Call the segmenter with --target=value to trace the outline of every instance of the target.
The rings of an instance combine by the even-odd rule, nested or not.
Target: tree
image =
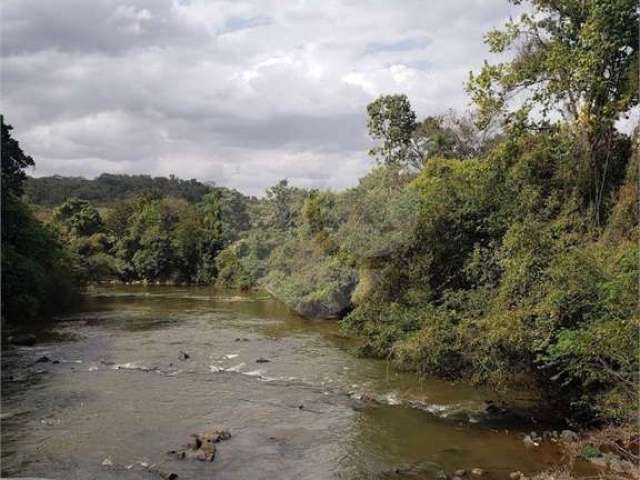
[[[621,140],[616,134],[615,122],[638,103],[638,5],[636,0],[529,0],[534,12],[524,14],[517,20],[510,20],[502,29],[489,32],[485,39],[492,52],[502,54],[511,50],[514,54],[510,60],[495,64],[486,63],[478,75],[470,75],[468,90],[479,111],[479,124],[484,127],[496,120],[506,123],[545,129],[560,116],[569,122],[575,133],[580,172],[585,178],[583,191],[594,206],[596,220],[599,224],[601,206],[611,184],[608,176]],[[518,108],[510,110],[514,102],[519,104]],[[515,4],[522,4],[523,0],[511,0]]]
[[[406,95],[383,95],[367,106],[368,118],[367,124],[370,136],[374,139],[383,142],[378,146],[370,149],[369,154],[388,165],[398,165],[419,167],[422,163],[422,155],[413,140],[413,134],[417,126],[415,114]]]
[[[96,208],[91,205],[88,201],[75,198],[70,198],[54,211],[54,220],[64,226],[72,234],[76,236],[89,236],[102,230],[103,226],[102,218]]]
[[[0,115],[0,119],[2,142],[2,148],[1,163],[2,171],[1,182],[3,203],[8,195],[21,196],[23,192],[23,183],[26,178],[25,169],[29,167],[33,167],[35,164],[32,158],[24,153],[21,148],[18,141],[11,137],[12,126],[5,123],[3,115]]]
[[[72,272],[73,265],[65,249],[51,228],[37,220],[29,208],[20,198],[22,191],[22,184],[26,176],[23,170],[34,165],[34,160],[23,152],[18,142],[11,137],[11,126],[4,123],[4,118],[0,116],[2,132],[2,149],[1,153],[2,177],[1,227],[2,237],[2,275],[1,310],[3,318],[14,321],[61,309],[71,303],[77,292],[76,279]]]
[[[304,203],[303,210],[303,215],[305,222],[309,227],[310,232],[313,234],[317,234],[323,231],[325,222],[324,218],[324,214],[322,210],[322,205],[320,196],[317,190],[312,190]]]
[[[451,111],[444,115],[429,116],[418,124],[413,134],[413,142],[425,161],[434,157],[469,159],[481,155],[487,148],[492,138],[486,136],[491,132],[487,129],[483,130],[478,129],[474,122],[472,115],[460,116]]]
[[[296,226],[297,226],[298,218],[304,197],[304,192],[298,188],[289,186],[288,181],[283,179],[267,190],[266,195],[264,218],[262,220],[266,225],[281,231],[285,231]]]

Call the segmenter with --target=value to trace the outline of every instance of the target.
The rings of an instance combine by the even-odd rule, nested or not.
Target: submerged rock
[[[216,448],[215,444],[221,441],[228,440],[231,436],[230,432],[223,430],[206,432],[196,434],[192,434],[192,440],[185,449],[169,451],[169,454],[180,460],[186,459],[211,462],[215,459],[216,452]]]
[[[35,345],[36,341],[35,335],[31,334],[19,334],[13,335],[8,337],[8,342],[12,344],[18,346],[31,346]]]
[[[39,357],[35,362],[36,363],[45,363],[50,361],[50,359],[46,356],[42,355],[44,356]]]
[[[256,360],[256,363],[269,363],[270,361],[271,360],[261,357]]]
[[[387,479],[399,479],[414,478],[419,479],[428,478],[440,480],[446,480],[447,476],[443,468],[438,464],[431,462],[422,462],[414,464],[397,466],[389,470],[382,472],[380,478]]]
[[[505,405],[499,404],[492,400],[488,400],[484,402],[484,412],[489,415],[499,415],[503,416],[509,414],[509,409]]]

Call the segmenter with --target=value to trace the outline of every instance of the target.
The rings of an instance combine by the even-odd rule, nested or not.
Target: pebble
[[[522,477],[522,473],[519,471],[514,471],[516,472],[511,472],[509,476],[511,480],[518,480]]]
[[[466,475],[467,471],[464,469],[459,469],[454,472],[455,477],[456,476],[459,477],[463,477]]]
[[[476,476],[482,476],[486,473],[485,472],[483,469],[479,468],[473,468],[471,471],[472,474]]]

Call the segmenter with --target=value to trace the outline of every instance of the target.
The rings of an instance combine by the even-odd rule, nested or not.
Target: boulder
[[[344,284],[334,290],[327,296],[323,298],[307,300],[303,299],[292,307],[295,311],[306,318],[313,319],[324,319],[337,318],[351,306],[351,294],[355,286],[355,282]]]
[[[308,319],[332,319],[341,317],[352,305],[351,297],[357,283],[357,276],[352,272],[343,271],[331,281],[327,281],[323,288],[316,285],[307,285],[296,293],[290,291],[289,286],[282,281],[266,282],[265,289],[273,296],[284,303],[295,312]]]

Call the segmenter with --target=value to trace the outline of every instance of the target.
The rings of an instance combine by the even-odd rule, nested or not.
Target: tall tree
[[[0,115],[1,135],[2,138],[1,149],[1,181],[3,202],[7,195],[21,196],[23,192],[23,183],[26,178],[25,169],[29,167],[33,167],[35,164],[32,158],[24,153],[21,148],[18,141],[11,137],[12,126],[4,122],[4,115]]]
[[[1,303],[0,311],[3,318],[13,322],[66,307],[73,299],[77,291],[75,277],[72,271],[73,265],[61,243],[52,230],[36,219],[29,208],[21,199],[23,182],[26,177],[24,170],[34,164],[33,159],[22,151],[18,141],[11,137],[11,126],[4,123],[4,118],[0,116],[2,136],[1,164],[2,168],[1,235],[2,239],[1,258],[2,262]]]
[[[492,52],[500,54],[511,52],[510,60],[495,64],[486,63],[478,75],[471,74],[467,88],[479,111],[479,122],[483,127],[495,120],[537,127],[548,125],[560,116],[570,121],[576,136],[580,170],[587,180],[587,195],[599,219],[613,156],[618,147],[615,126],[616,121],[638,103],[638,0],[528,0],[532,11],[506,23],[503,29],[489,32],[485,39]],[[516,5],[526,3],[522,0],[511,0]],[[511,108],[515,102],[519,108]]]
[[[383,95],[367,106],[368,118],[367,124],[370,136],[374,139],[381,141],[380,145],[370,149],[369,154],[387,165],[404,165],[420,167],[422,160],[422,156],[413,139],[413,134],[417,127],[416,116],[406,95],[402,94]]]

